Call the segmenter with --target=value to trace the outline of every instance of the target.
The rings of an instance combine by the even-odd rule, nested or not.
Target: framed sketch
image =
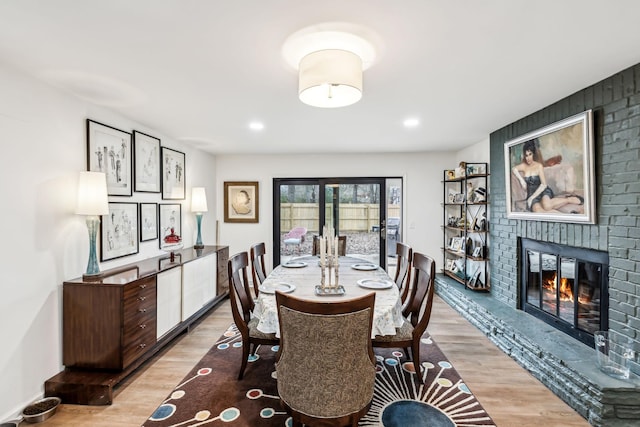
[[[463,245],[464,242],[462,237],[454,237],[451,239],[451,243],[450,248],[452,251],[459,252],[463,250],[464,250]]]
[[[515,219],[595,224],[595,199],[593,125],[592,111],[588,110],[507,142],[504,146],[507,217]]]
[[[472,257],[479,258],[482,256],[482,246],[476,246],[473,250]]]
[[[137,192],[143,192],[160,193],[161,189],[161,184],[160,179],[161,175],[160,166],[160,139],[151,136],[135,130],[133,132],[134,160],[134,190]]]
[[[131,172],[132,142],[131,134],[113,127],[87,119],[87,171],[102,172],[106,174],[108,196],[132,196],[132,176]]]
[[[259,201],[258,182],[224,182],[224,222],[235,223],[259,223]]]
[[[153,240],[158,238],[158,226],[157,203],[139,203],[139,216],[140,242]]]
[[[105,261],[121,257],[138,253],[139,249],[138,242],[138,203],[119,203],[109,202],[109,214],[101,216],[101,230],[100,235],[101,261]]]
[[[457,193],[455,194],[454,195],[454,203],[459,204],[464,203],[465,197],[464,193]]]
[[[178,203],[174,204],[159,204],[159,230],[160,236],[159,243],[159,247],[162,248],[163,239],[168,235],[173,233],[179,236],[182,236],[181,229],[181,209],[182,205]]]
[[[186,184],[185,177],[185,154],[181,152],[165,147],[161,147],[162,190],[162,199],[167,200],[184,200]]]

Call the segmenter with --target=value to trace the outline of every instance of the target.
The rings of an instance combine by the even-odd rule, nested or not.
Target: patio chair
[[[295,227],[283,236],[283,242],[285,245],[285,247],[294,246],[298,251],[298,256],[300,253],[300,246],[304,243],[307,230],[305,227]]]

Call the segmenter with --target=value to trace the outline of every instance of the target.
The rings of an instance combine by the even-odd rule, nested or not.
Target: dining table
[[[359,258],[344,256],[338,257],[338,284],[344,288],[344,293],[339,295],[317,295],[316,288],[321,282],[321,269],[318,256],[308,256],[293,259],[274,268],[259,287],[260,291],[256,299],[253,314],[258,320],[257,329],[265,333],[274,333],[279,337],[279,327],[277,306],[275,296],[275,290],[288,293],[298,298],[312,301],[337,302],[360,297],[372,292],[376,293],[372,330],[372,338],[378,335],[395,335],[396,329],[403,325],[402,304],[398,288],[385,270],[378,265]],[[335,282],[334,275],[331,283]],[[325,283],[329,282],[325,277]]]

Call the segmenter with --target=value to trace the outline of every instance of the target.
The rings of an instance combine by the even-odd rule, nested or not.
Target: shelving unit
[[[474,163],[462,162],[459,167],[453,170],[445,170],[443,177],[443,274],[476,291],[489,291],[490,287],[488,267],[488,195],[488,163]]]

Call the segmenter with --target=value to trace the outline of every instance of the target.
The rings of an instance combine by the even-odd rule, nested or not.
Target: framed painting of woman
[[[595,218],[594,153],[592,115],[593,111],[589,110],[506,142],[504,147],[507,217],[514,219],[594,224]]]

